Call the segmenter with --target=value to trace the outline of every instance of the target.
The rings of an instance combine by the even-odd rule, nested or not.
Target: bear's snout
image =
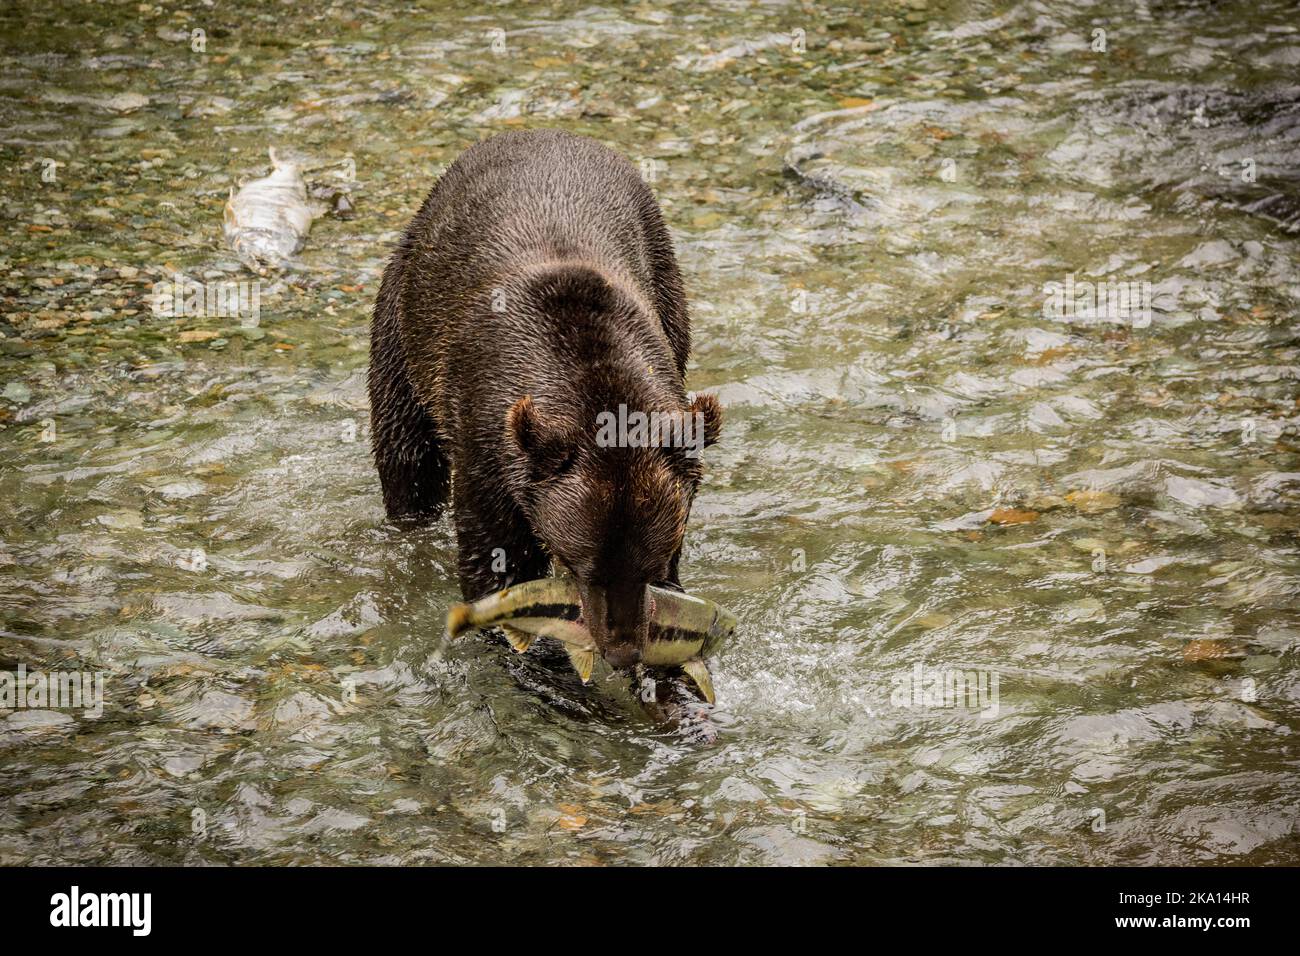
[[[613,668],[623,670],[634,666],[641,660],[641,648],[648,631],[647,601],[648,589],[644,584],[603,587],[579,583],[582,606],[582,620],[591,633],[602,655]]]
[[[610,647],[604,656],[611,667],[620,670],[630,669],[640,662],[641,656],[639,648],[634,645],[617,645]]]

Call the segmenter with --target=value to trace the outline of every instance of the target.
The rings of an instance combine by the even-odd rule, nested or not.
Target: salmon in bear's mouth
[[[555,639],[563,643],[584,683],[589,679],[595,656],[605,654],[595,643],[587,625],[575,580],[553,577],[521,583],[467,604],[454,604],[447,613],[447,634],[451,639],[468,630],[501,627],[517,652],[524,653],[539,635]],[[641,661],[651,667],[677,667],[695,683],[707,703],[715,702],[712,684],[705,661],[736,630],[735,616],[715,603],[687,593],[650,586],[647,593],[648,628],[646,644],[641,648]]]

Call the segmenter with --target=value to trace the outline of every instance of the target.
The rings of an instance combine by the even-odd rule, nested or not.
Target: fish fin
[[[501,625],[501,628],[514,650],[518,653],[522,653],[526,652],[534,641],[535,636],[533,635],[508,625]]]
[[[462,603],[453,605],[448,611],[446,619],[446,635],[452,640],[472,626],[470,605]]]
[[[537,631],[538,635],[552,638],[567,646],[572,646],[594,652],[595,646],[586,630],[574,622],[555,619],[543,620],[541,627]]]
[[[695,658],[684,662],[681,666],[682,671],[694,682],[706,702],[712,705],[716,703],[716,698],[710,674],[707,665],[703,659]]]
[[[593,650],[574,647],[570,645],[565,645],[570,661],[584,684],[590,680],[594,667],[595,656]]]
[[[277,156],[276,151],[274,146],[268,146],[268,154],[274,170],[280,167],[280,162]]]

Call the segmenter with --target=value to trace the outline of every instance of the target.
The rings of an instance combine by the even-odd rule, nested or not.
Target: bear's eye
[[[560,456],[552,471],[552,477],[559,477],[571,470],[577,459],[578,455],[577,449],[571,447]]]

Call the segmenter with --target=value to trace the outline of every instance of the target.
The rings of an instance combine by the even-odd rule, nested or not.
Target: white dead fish
[[[236,193],[233,189],[224,211],[224,230],[227,241],[240,258],[255,269],[261,265],[278,266],[302,248],[314,218],[322,214],[323,207],[309,202],[300,164],[278,158],[273,147],[268,151],[274,169],[271,174],[243,185]]]

